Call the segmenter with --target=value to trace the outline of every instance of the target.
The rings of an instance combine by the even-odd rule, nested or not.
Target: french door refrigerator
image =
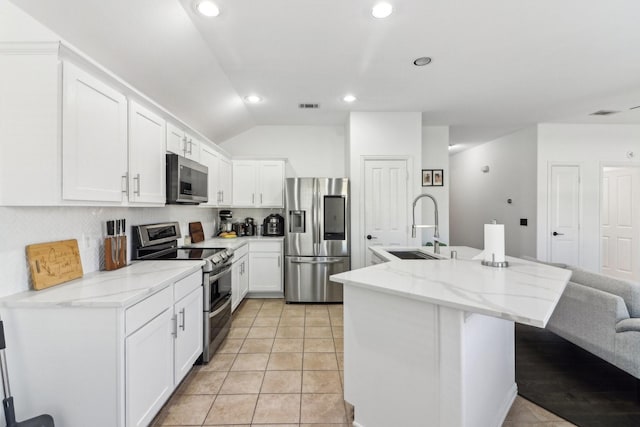
[[[350,270],[350,232],[349,183],[347,178],[287,178],[286,183],[286,198],[285,213],[287,217],[285,237],[285,298],[287,302],[343,302],[342,284],[329,280],[330,275]]]

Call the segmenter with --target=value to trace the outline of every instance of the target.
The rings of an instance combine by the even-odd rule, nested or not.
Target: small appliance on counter
[[[233,219],[231,210],[220,210],[219,212],[220,222],[219,229],[217,234],[219,235],[220,233],[229,232],[233,231]]]
[[[284,236],[284,219],[281,215],[277,214],[271,214],[265,218],[263,224],[263,236]]]
[[[256,224],[255,226],[254,218],[248,217],[246,218],[245,219],[245,235],[248,236],[252,236],[257,235]]]
[[[236,222],[234,223],[233,224],[233,229],[238,237],[242,237],[247,235],[246,230],[246,224],[241,222]]]

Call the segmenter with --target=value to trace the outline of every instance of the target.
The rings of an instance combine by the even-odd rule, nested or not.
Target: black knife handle
[[[113,236],[114,234],[114,221],[112,220],[108,221],[107,222],[107,236]]]

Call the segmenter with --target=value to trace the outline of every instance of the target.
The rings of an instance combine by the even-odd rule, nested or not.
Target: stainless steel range
[[[133,259],[142,260],[204,260],[203,273],[204,299],[203,303],[204,317],[203,351],[202,362],[207,363],[228,333],[231,325],[231,265],[234,254],[232,249],[222,248],[188,248],[178,247],[177,242],[181,236],[179,223],[175,222],[133,226],[133,232],[134,242]]]

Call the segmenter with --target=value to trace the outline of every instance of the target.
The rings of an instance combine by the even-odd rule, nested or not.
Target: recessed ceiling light
[[[350,103],[356,101],[357,98],[353,95],[349,94],[343,97],[343,101]]]
[[[244,98],[248,103],[252,103],[252,104],[261,102],[262,100],[263,99],[259,96],[255,95],[249,95]]]
[[[392,11],[393,13],[393,8],[391,4],[382,2],[375,5],[372,9],[372,15],[376,18],[381,19],[386,18],[391,15]]]
[[[196,6],[196,10],[201,14],[207,17],[215,17],[219,15],[220,11],[218,7],[211,1],[207,0],[199,1]]]
[[[419,57],[413,61],[413,64],[417,66],[424,66],[430,64],[432,61],[433,60],[429,57]]]

